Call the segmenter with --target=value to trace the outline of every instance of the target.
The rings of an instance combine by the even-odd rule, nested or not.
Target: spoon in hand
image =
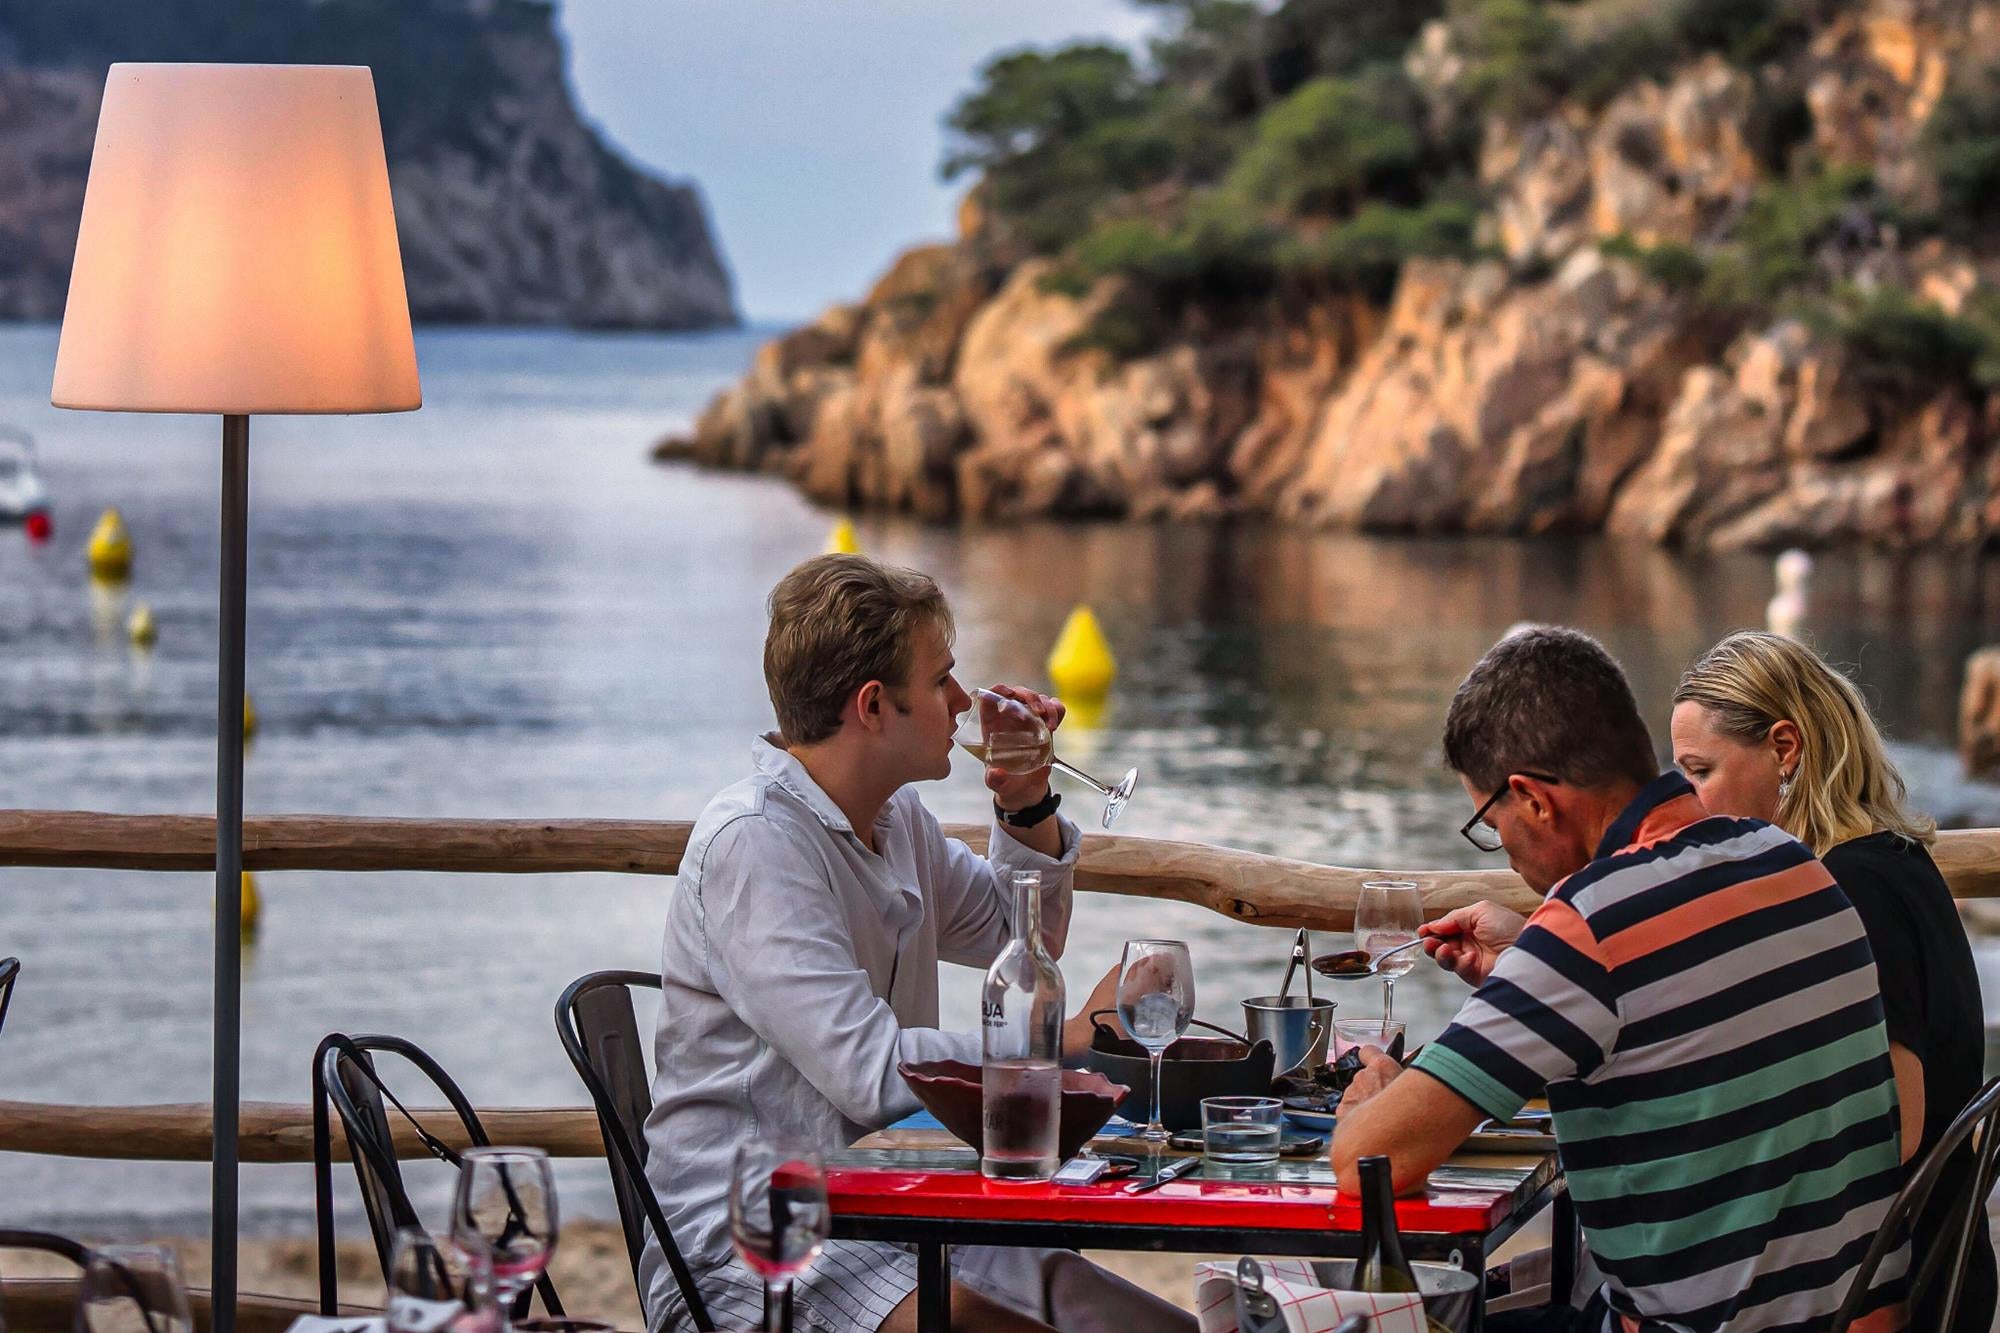
[[[1337,980],[1365,979],[1376,976],[1383,961],[1422,943],[1421,937],[1386,951],[1378,956],[1372,956],[1365,950],[1355,949],[1318,956],[1311,961],[1311,968],[1322,975]]]

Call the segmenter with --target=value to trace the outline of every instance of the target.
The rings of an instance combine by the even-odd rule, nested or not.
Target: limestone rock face
[[[1518,127],[1499,120],[1489,122],[1480,160],[1481,177],[1493,192],[1498,245],[1513,262],[1558,260],[1581,245],[1623,234],[1644,245],[1672,242],[1687,245],[1713,236],[1732,220],[1758,183],[1762,170],[1750,144],[1749,129],[1755,108],[1752,77],[1714,56],[1690,65],[1666,85],[1642,80],[1620,94],[1594,119],[1572,105]]]
[[[1299,473],[1277,502],[1280,515],[1297,520],[1376,529],[1530,532],[1594,528],[1602,523],[1611,496],[1639,460],[1666,387],[1693,357],[1683,311],[1648,286],[1632,268],[1580,249],[1547,284],[1512,288],[1497,265],[1422,264],[1407,269],[1385,328],[1328,405]]]
[[[1620,496],[1606,524],[1611,530],[1659,541],[1726,548],[1824,544],[1864,534],[1876,543],[1899,546],[1973,540],[1988,530],[1979,493],[1967,485],[1985,433],[1970,402],[1955,388],[1884,403],[1864,396],[1843,350],[1788,322],[1741,339],[1728,358],[1735,370],[1707,365],[1690,372],[1664,423],[1658,447]]]
[[[528,0],[413,0],[390,7],[354,0],[259,0],[257,24],[218,25],[201,0],[97,0],[96,11],[119,11],[116,50],[99,47],[92,24],[50,25],[36,18],[41,0],[0,0],[0,317],[54,319],[63,307],[106,65],[113,59],[366,63],[375,71],[411,310],[417,320],[696,329],[737,322],[732,286],[695,187],[650,176],[624,158],[582,119],[568,88],[563,48],[551,7]]]
[[[1952,68],[2000,49],[2000,0],[1860,0],[1828,9],[1823,26],[1789,64],[1747,69],[1710,54],[1624,88],[1600,107],[1569,102],[1517,124],[1493,117],[1477,128],[1486,259],[1407,262],[1386,305],[1359,293],[1294,296],[1255,310],[1202,310],[1149,352],[1120,362],[1094,345],[1097,316],[1144,299],[1107,279],[1081,298],[1052,289],[1048,260],[1023,260],[976,188],[961,210],[958,241],[903,254],[868,297],[772,344],[746,379],[719,398],[674,456],[780,470],[829,502],[890,507],[932,516],[1099,515],[1174,520],[1244,514],[1364,530],[1422,533],[1604,531],[1680,546],[1991,544],[2000,534],[2000,402],[1914,344],[1958,335],[1932,326],[1890,327],[1906,358],[1864,363],[1832,319],[1756,318],[1699,286],[1668,287],[1674,268],[1608,256],[1605,241],[1682,247],[1711,261],[1744,239],[1744,217],[1791,143],[1827,164],[1858,164],[1915,210],[1936,193],[1918,145]],[[1985,318],[2000,289],[1994,250],[1864,215],[1800,257],[1844,300],[1892,289],[1965,321]],[[1446,23],[1429,24],[1403,60],[1432,124],[1465,128],[1470,65]]]

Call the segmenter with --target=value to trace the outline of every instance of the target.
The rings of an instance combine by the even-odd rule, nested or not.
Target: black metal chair
[[[74,1239],[54,1233],[31,1230],[0,1228],[0,1249],[27,1250],[55,1255],[69,1261],[80,1269],[89,1268],[91,1256],[89,1248]],[[164,1317],[172,1315],[174,1311],[162,1309],[148,1300],[147,1284],[120,1264],[112,1263],[112,1267],[120,1276],[149,1333],[160,1333],[164,1325]],[[0,1318],[0,1330],[5,1328],[4,1318]]]
[[[1909,1287],[1909,1302],[1913,1308],[1927,1296],[1934,1281],[1947,1281],[1941,1327],[1951,1327],[1977,1233],[1977,1222],[2000,1171],[2000,1077],[1988,1082],[1951,1124],[1901,1189],[1861,1264],[1835,1318],[1830,1333],[1845,1333],[1858,1316],[1881,1262],[1906,1240],[1910,1222],[1924,1211],[1940,1182],[1951,1172],[1958,1178],[1948,1188],[1951,1205],[1933,1251],[1926,1255],[1913,1255],[1914,1275]],[[1973,1171],[1968,1176],[1954,1157],[1967,1145],[1974,1145]]]
[[[339,1315],[334,1239],[330,1105],[340,1118],[383,1274],[388,1279],[395,1233],[403,1226],[424,1227],[405,1189],[388,1112],[391,1105],[408,1123],[431,1156],[457,1169],[461,1156],[424,1127],[382,1081],[375,1068],[374,1053],[393,1053],[417,1068],[448,1101],[472,1146],[485,1147],[491,1143],[468,1098],[435,1060],[409,1040],[385,1035],[349,1035],[334,1033],[320,1043],[313,1060],[314,1166],[321,1314]],[[514,1303],[514,1318],[526,1318],[532,1293],[539,1293],[548,1314],[559,1317],[565,1314],[551,1279],[545,1273]]]
[[[643,1307],[647,1293],[639,1278],[639,1266],[648,1226],[656,1236],[698,1331],[712,1333],[715,1327],[684,1258],[673,1237],[645,1174],[649,1147],[642,1129],[652,1103],[630,987],[662,988],[659,975],[633,971],[601,971],[580,977],[563,991],[555,1007],[555,1021],[565,1051],[590,1094],[597,1113],[634,1277]]]
[[[20,1249],[53,1254],[70,1261],[80,1268],[87,1267],[89,1249],[79,1242],[58,1234],[31,1230],[0,1228],[0,1249]]]
[[[20,960],[15,957],[0,958],[0,1028],[4,1028],[5,1021],[12,992],[20,970]]]
[[[0,1228],[0,1250],[26,1250],[53,1254],[68,1260],[80,1269],[88,1265],[88,1249],[76,1240],[53,1233],[29,1230]],[[13,972],[7,970],[7,964],[19,965],[12,958],[0,962],[0,973],[4,973],[4,978],[0,978],[0,1018],[4,1017],[5,986],[11,983]],[[0,1333],[7,1328],[4,1305],[0,1302]]]

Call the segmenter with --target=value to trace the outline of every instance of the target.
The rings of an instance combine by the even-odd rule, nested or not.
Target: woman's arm
[[[1907,1163],[1917,1151],[1923,1138],[1926,1110],[1923,1062],[1919,1057],[1900,1042],[1890,1042],[1890,1049],[1900,1113],[1901,1137],[1901,1159]]]

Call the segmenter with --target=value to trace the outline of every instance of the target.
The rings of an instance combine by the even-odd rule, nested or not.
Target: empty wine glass
[[[393,1241],[386,1286],[385,1321],[388,1333],[493,1333],[501,1322],[494,1296],[490,1251],[484,1244],[468,1247],[456,1243],[442,1244],[418,1227],[399,1227]]]
[[[730,1238],[740,1259],[765,1283],[765,1333],[783,1333],[786,1294],[794,1279],[815,1261],[830,1234],[830,1211],[823,1163],[816,1147],[779,1138],[742,1143],[732,1161],[729,1201]]]
[[[113,1245],[90,1250],[81,1284],[74,1322],[76,1333],[191,1333],[193,1322],[185,1288],[173,1252],[158,1246]]]
[[[1391,880],[1363,881],[1357,900],[1354,922],[1355,945],[1375,959],[1390,950],[1415,940],[1424,919],[1421,887],[1414,882]],[[1393,1021],[1393,985],[1396,977],[1408,972],[1415,964],[1419,952],[1411,948],[1392,958],[1383,959],[1379,966],[1385,989],[1383,1020]]]
[[[960,723],[954,738],[961,748],[988,766],[1012,774],[1026,774],[1051,766],[1097,791],[1106,801],[1102,825],[1110,828],[1130,798],[1138,780],[1137,768],[1129,769],[1116,786],[1109,786],[1055,756],[1050,730],[1036,710],[1022,702],[984,687],[971,691],[972,705]]]
[[[1194,971],[1186,943],[1170,940],[1133,940],[1124,945],[1117,991],[1117,1007],[1121,1021],[1131,1038],[1149,1052],[1152,1074],[1151,1118],[1138,1137],[1151,1142],[1165,1142],[1171,1136],[1161,1122],[1162,1057],[1165,1050],[1187,1030],[1195,1007]]]
[[[513,1303],[536,1282],[547,1266],[556,1246],[559,1224],[552,1168],[546,1154],[537,1148],[475,1148],[465,1152],[453,1205],[451,1233],[455,1244],[468,1251],[484,1251],[489,1260],[502,1331],[510,1329]]]

